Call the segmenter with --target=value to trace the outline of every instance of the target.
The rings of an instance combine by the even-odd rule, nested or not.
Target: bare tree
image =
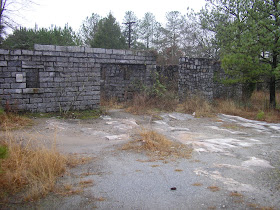
[[[93,40],[95,35],[98,30],[98,24],[99,22],[102,18],[98,14],[94,13],[92,13],[92,15],[88,17],[84,20],[80,29],[80,34],[82,38],[85,45],[93,47]]]
[[[0,0],[0,42],[2,42],[4,34],[5,34],[5,29],[12,28],[12,29],[17,26],[17,24],[15,18],[16,16],[19,17],[22,11],[26,8],[30,6],[34,2],[31,0]]]

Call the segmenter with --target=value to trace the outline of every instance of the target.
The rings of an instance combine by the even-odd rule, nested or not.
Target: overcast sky
[[[142,18],[146,12],[152,12],[156,17],[157,21],[163,23],[165,20],[165,13],[171,11],[179,11],[183,14],[186,14],[188,6],[198,12],[204,5],[206,0],[173,0],[169,1],[165,0],[141,0],[137,1],[129,0],[100,0],[98,1],[92,0],[33,0],[36,4],[21,12],[22,16],[17,18],[17,22],[21,25],[30,28],[34,28],[35,23],[40,27],[44,27],[48,28],[52,25],[63,26],[67,23],[75,30],[78,30],[84,19],[94,13],[96,13],[104,17],[111,11],[112,13],[119,23],[121,24],[126,11],[134,11],[138,18]]]

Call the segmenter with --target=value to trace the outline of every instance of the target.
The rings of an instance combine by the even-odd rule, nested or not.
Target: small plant
[[[152,88],[148,91],[149,95],[157,97],[163,97],[165,94],[167,90],[165,85],[162,84],[159,79],[159,75],[156,71],[155,76],[155,82]]]
[[[5,113],[4,109],[0,106],[0,115],[3,115]]]
[[[8,154],[8,150],[7,146],[1,145],[0,146],[0,159],[4,159],[7,155]]]
[[[265,113],[263,111],[259,111],[256,117],[257,117],[257,120],[264,120],[265,117]]]

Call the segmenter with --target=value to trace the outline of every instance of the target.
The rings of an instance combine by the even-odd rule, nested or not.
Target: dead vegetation
[[[191,184],[194,186],[202,186],[203,184],[198,182],[196,183]]]
[[[134,114],[144,114],[153,115],[161,111],[175,111],[185,113],[192,114],[196,117],[212,117],[219,113],[229,114],[255,120],[260,120],[270,122],[279,122],[280,116],[280,108],[279,106],[275,109],[270,108],[269,103],[269,93],[262,91],[255,91],[252,96],[250,100],[246,103],[229,99],[217,99],[212,102],[206,100],[199,96],[199,95],[187,98],[185,101],[179,103],[179,101],[174,92],[168,92],[168,91],[163,94],[165,95],[151,97],[150,95],[143,93],[135,94],[132,100],[126,102],[120,103],[115,99],[110,101],[103,101],[102,104],[105,104],[107,108],[124,108],[128,112]],[[280,105],[280,93],[277,93],[276,101]]]
[[[230,195],[232,197],[242,197],[244,196],[240,193],[236,192],[231,192]]]
[[[277,109],[272,109],[269,105],[269,94],[268,92],[260,91],[255,91],[252,95],[251,99],[246,103],[230,100],[217,100],[215,101],[216,113],[221,113],[239,116],[250,119],[271,122],[279,122],[280,116],[280,109],[279,105],[275,108]],[[277,93],[276,98],[277,104],[280,104],[280,93]]]
[[[132,100],[126,102],[125,107],[126,111],[133,114],[151,114],[160,111],[174,111],[176,108],[179,101],[178,100],[173,92],[166,92],[164,96],[150,96],[147,94],[143,93],[135,94]]]
[[[0,114],[0,130],[11,130],[21,128],[32,125],[32,120],[26,117],[21,116],[15,113],[7,113],[3,112],[1,113]]]
[[[54,141],[50,147],[40,142],[33,139],[25,140],[16,138],[15,136],[8,132],[6,132],[6,136],[0,139],[0,148],[6,151],[5,154],[0,157],[0,202],[8,202],[16,194],[18,202],[36,200],[45,196],[50,192],[56,192],[56,180],[66,172],[67,168],[76,166],[76,165],[85,163],[87,159],[65,155],[60,153],[57,149]],[[64,188],[70,188],[68,185]]]
[[[186,113],[192,114],[196,117],[213,117],[215,112],[215,110],[213,106],[210,102],[203,98],[198,95],[199,96],[193,96],[189,98],[188,98],[182,103],[178,104],[176,111]]]
[[[221,191],[219,190],[221,189],[217,186],[210,186],[206,188],[213,192]]]
[[[122,146],[122,150],[132,150],[137,152],[141,152],[145,151],[153,160],[163,160],[166,158],[176,158],[174,159],[181,158],[191,158],[192,150],[189,146],[181,144],[182,143],[175,142],[168,139],[163,135],[156,132],[157,131],[143,129],[139,133],[139,137],[137,140],[131,141]]]

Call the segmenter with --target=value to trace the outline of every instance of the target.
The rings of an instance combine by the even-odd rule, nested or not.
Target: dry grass
[[[191,185],[195,186],[202,186],[204,184],[200,183],[195,183]]]
[[[249,208],[253,208],[257,210],[276,210],[276,208],[267,206],[261,206],[257,204],[251,203],[247,203],[247,205]]]
[[[101,97],[100,104],[103,107],[105,107],[105,109],[110,109],[108,108],[115,109],[119,109],[124,108],[124,103],[120,103],[117,99],[118,98],[114,97],[107,99],[105,97]]]
[[[59,153],[56,148],[55,144],[48,148],[37,142],[30,141],[22,143],[24,141],[18,142],[11,134],[7,134],[5,139],[1,139],[0,145],[8,147],[8,153],[7,157],[1,160],[1,167],[2,173],[0,173],[0,187],[2,190],[1,197],[18,192],[24,189],[25,191],[24,200],[34,200],[45,195],[54,189],[55,182],[58,176],[65,172],[67,164],[67,157]]]
[[[104,100],[101,104],[107,108],[125,108],[127,112],[134,114],[147,114],[152,115],[158,112],[163,111],[176,111],[191,114],[195,113],[195,117],[210,117],[215,116],[216,113],[221,113],[239,116],[250,119],[257,120],[261,120],[269,122],[279,122],[280,116],[280,93],[277,93],[276,98],[278,106],[276,109],[271,109],[269,105],[269,93],[262,91],[255,91],[252,96],[249,102],[245,104],[244,103],[231,100],[217,99],[211,103],[199,96],[199,95],[187,98],[184,102],[180,103],[179,102],[174,92],[166,92],[164,96],[158,97],[152,97],[144,93],[135,94],[132,100],[128,101],[124,103],[118,103],[116,99],[111,99],[107,101]]]
[[[221,191],[220,190],[220,188],[216,186],[210,186],[206,188],[210,190],[213,192]]]
[[[168,139],[164,136],[160,134],[155,131],[149,130],[142,130],[139,134],[140,139],[133,141],[130,142],[122,146],[122,150],[134,150],[139,152],[146,151],[149,156],[153,157],[154,160],[165,160],[163,159],[167,157],[180,158],[191,158],[192,149],[186,145],[172,141]]]
[[[269,122],[279,122],[280,116],[280,109],[271,109],[269,105],[269,93],[267,92],[259,91],[255,91],[252,96],[250,101],[246,104],[235,102],[231,100],[216,100],[215,104],[216,104],[215,108],[217,113],[221,113],[239,116],[250,119],[257,120],[261,120]],[[277,104],[280,104],[280,93],[277,93],[276,98]]]
[[[133,114],[152,114],[158,111],[173,111],[175,110],[178,103],[178,100],[173,92],[166,92],[164,96],[160,97],[152,97],[144,93],[135,94],[132,100],[127,102],[126,105],[126,111]]]
[[[231,192],[230,195],[232,197],[242,197],[244,196],[240,193],[236,192]]]
[[[65,184],[62,186],[64,187],[56,190],[56,194],[64,196],[67,196],[79,194],[83,192],[83,188],[79,187],[75,187],[71,184],[67,184],[69,183]]]
[[[68,158],[67,166],[71,168],[75,167],[79,165],[83,165],[94,159],[93,157],[81,157],[80,155],[75,153],[75,154],[70,155],[66,158]]]
[[[176,111],[192,114],[194,113],[195,117],[210,117],[214,116],[214,110],[212,104],[206,100],[199,96],[194,96],[187,99],[182,103],[178,105]]]
[[[79,182],[80,187],[83,188],[91,186],[93,186],[94,182],[92,179],[88,179],[90,180],[83,180]]]
[[[12,113],[5,113],[5,112],[0,114],[0,130],[10,130],[14,129],[21,128],[32,125],[32,120],[28,118]]]
[[[28,140],[18,139],[6,130],[6,136],[0,139],[0,147],[4,147],[7,148],[7,155],[2,159],[0,159],[0,201],[5,202],[9,202],[8,199],[13,198],[12,195],[16,195],[19,202],[36,200],[46,195],[50,192],[55,192],[59,191],[56,186],[57,179],[65,172],[68,167],[73,167],[77,165],[86,163],[91,159],[87,158],[82,158],[75,156],[64,155],[58,152],[55,142],[54,140],[51,145],[47,146],[41,142],[33,139]],[[69,194],[77,193],[81,190],[73,190],[71,185],[65,185],[63,191],[65,191]],[[89,181],[84,181],[84,186],[91,184]]]

